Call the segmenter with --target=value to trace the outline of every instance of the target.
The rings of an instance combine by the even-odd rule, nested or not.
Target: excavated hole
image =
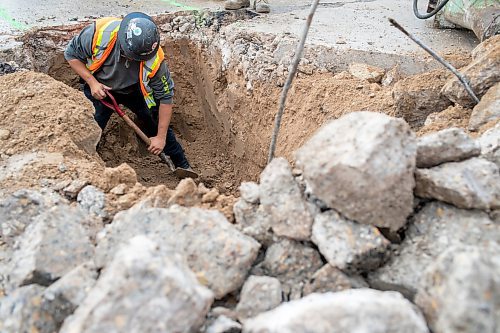
[[[221,75],[216,63],[221,61],[219,57],[206,58],[196,46],[188,40],[168,41],[164,48],[171,73],[175,82],[174,115],[171,123],[178,139],[184,148],[188,159],[196,171],[201,175],[199,180],[209,187],[217,187],[221,193],[235,193],[242,180],[255,180],[264,163],[266,153],[264,149],[257,153],[255,148],[250,152],[251,159],[243,159],[242,155],[249,155],[244,144],[236,139],[232,129],[234,121],[226,114],[224,109],[217,106],[218,95],[223,94],[227,86],[226,77]],[[114,167],[126,162],[137,172],[139,183],[150,186],[162,184],[173,189],[179,181],[169,170],[166,164],[162,163],[159,158],[148,153],[145,146],[133,132],[117,115],[113,115],[102,135],[97,151],[108,167]],[[47,74],[76,88],[79,87],[78,80],[64,60],[63,56],[60,52],[55,54]],[[130,118],[134,119],[134,114],[128,110]],[[237,119],[236,121],[245,121],[245,119]],[[240,93],[245,94],[245,89]]]

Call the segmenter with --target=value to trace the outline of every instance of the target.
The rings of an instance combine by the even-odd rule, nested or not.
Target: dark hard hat
[[[160,44],[160,37],[158,29],[151,17],[143,13],[138,12],[134,12],[125,16],[120,25],[118,33],[118,40],[122,51],[126,57],[138,61],[145,61],[151,59],[156,53]]]

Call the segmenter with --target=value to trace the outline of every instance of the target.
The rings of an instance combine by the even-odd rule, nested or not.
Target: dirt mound
[[[82,99],[82,94],[44,74],[25,71],[11,74],[0,77],[0,131],[2,132],[0,150],[0,163],[2,170],[0,181],[2,189],[11,191],[18,188],[38,186],[43,183],[82,178],[98,183],[98,173],[104,169],[104,165],[95,151],[95,146],[100,137],[100,130],[93,120],[91,104]]]

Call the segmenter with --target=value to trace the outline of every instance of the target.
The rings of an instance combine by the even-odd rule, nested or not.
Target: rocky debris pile
[[[500,248],[500,226],[494,219],[500,209],[500,173],[496,163],[498,148],[498,125],[476,140],[456,128],[417,138],[405,121],[382,114],[364,111],[351,113],[324,126],[297,151],[294,168],[284,158],[276,158],[262,172],[259,183],[249,182],[240,185],[241,196],[234,205],[234,224],[220,211],[211,209],[223,196],[186,178],[174,191],[161,186],[149,188],[137,184],[133,172],[124,164],[119,170],[106,168],[106,188],[77,179],[56,191],[49,189],[17,191],[0,201],[1,236],[0,251],[0,281],[4,295],[0,300],[0,331],[5,332],[27,331],[77,333],[104,331],[123,332],[304,332],[361,331],[450,332],[466,327],[465,332],[487,331],[499,321],[500,299],[499,263],[495,255]],[[128,203],[113,204],[129,194]]]

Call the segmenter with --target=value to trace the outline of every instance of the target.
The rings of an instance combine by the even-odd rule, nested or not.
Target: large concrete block
[[[250,276],[243,286],[240,296],[240,300],[236,308],[239,319],[243,321],[248,318],[254,317],[258,314],[272,309],[279,305],[282,301],[282,293],[281,284],[279,280],[275,278],[266,276]]]
[[[308,295],[312,293],[318,293],[335,292],[349,289],[360,288],[368,288],[368,284],[359,276],[351,276],[336,268],[329,264],[326,264],[311,277],[304,287],[303,292],[304,295]]]
[[[482,98],[479,104],[474,107],[473,111],[469,120],[469,124],[468,128],[471,130],[477,130],[483,125],[491,121],[495,121],[500,120],[500,83],[498,83],[490,88],[486,94]]]
[[[40,191],[30,190],[20,190],[0,201],[0,239],[10,247],[14,244],[16,237],[23,233],[26,227],[37,217],[53,206],[67,203],[68,202],[55,192],[44,190]]]
[[[58,327],[56,322],[51,313],[45,310],[42,305],[42,296],[44,288],[38,285],[24,286],[15,290],[7,296],[0,299],[0,332],[5,333],[19,333],[23,332],[51,333],[56,332]]]
[[[44,291],[42,301],[44,310],[51,314],[55,321],[58,330],[66,318],[73,313],[78,306],[83,302],[89,292],[95,284],[98,276],[96,269],[92,262],[87,262],[75,268],[51,285]]]
[[[286,239],[282,239],[269,247],[266,252],[264,260],[251,271],[256,275],[265,275],[275,277],[282,283],[282,288],[286,298],[292,299],[301,297],[303,285],[307,282],[316,271],[324,265],[319,253],[314,249],[297,241]]]
[[[412,210],[414,179],[413,175],[416,161],[416,140],[408,125],[403,120],[372,112],[353,112],[324,126],[296,152],[297,165],[303,170],[303,176],[316,197],[348,218],[357,222],[396,230],[405,225],[407,217]]]
[[[141,235],[133,238],[126,242],[116,254],[111,262],[101,274],[96,284],[72,316],[67,319],[61,329],[59,333],[88,333],[101,332],[116,333],[120,332],[135,333],[171,332],[188,333],[198,332],[203,323],[213,301],[213,293],[206,288],[200,285],[194,274],[190,271],[182,257],[176,254],[167,247],[163,247],[150,240],[145,236]]]
[[[417,168],[429,168],[446,162],[459,161],[472,157],[478,156],[481,152],[480,144],[468,136],[463,129],[457,128],[449,128],[420,137],[417,141]]]
[[[387,254],[390,243],[380,232],[376,227],[353,222],[344,218],[334,211],[327,211],[315,217],[312,240],[318,246],[319,250],[332,266],[336,267],[342,270],[366,272],[379,267],[387,257]]]
[[[489,48],[480,53],[477,53],[477,55],[470,64],[461,70],[461,73],[469,80],[471,88],[477,97],[480,98],[494,85],[500,81],[500,43],[495,43]],[[466,91],[464,87],[457,77],[453,76],[445,85],[442,90],[442,93],[453,102],[469,108],[475,105],[472,99]]]
[[[299,187],[292,174],[291,168],[288,162],[283,158],[275,158],[264,170],[260,177],[260,202],[263,208],[271,217],[273,231],[277,235],[299,240],[308,240],[311,235],[311,230],[313,218],[302,195]]]
[[[433,263],[427,269],[421,282],[416,298],[416,303],[422,310],[432,331],[438,333],[454,333],[459,332],[464,333],[487,332],[495,333],[499,331],[500,313],[500,260],[498,256],[499,248],[495,251],[485,251],[478,247],[452,247],[445,252]]]
[[[500,178],[499,169],[496,164],[481,158],[474,158],[460,162],[454,162],[446,163],[430,169],[417,169],[415,174],[416,178],[416,184],[415,193],[418,197],[437,199],[454,205],[461,208],[474,209],[482,209],[487,210],[500,208]]]
[[[369,333],[394,332],[417,333],[428,333],[429,331],[422,315],[416,307],[397,292],[385,292],[369,289],[354,289],[335,293],[313,294],[298,300],[285,303],[274,309],[249,320],[244,323],[243,333],[354,333],[358,332]]]
[[[56,206],[36,218],[27,228],[24,234],[20,237],[11,261],[12,270],[9,275],[9,289],[24,285],[34,283],[47,286],[77,266],[91,259],[94,255],[94,247],[91,243],[86,231],[79,222],[84,218],[80,210],[64,206]]]
[[[398,251],[386,265],[369,275],[370,285],[379,289],[386,289],[399,290],[408,296],[412,298],[418,287],[424,272],[438,257],[442,253],[450,247],[462,244],[467,245],[477,245],[486,250],[500,245],[500,226],[490,219],[487,213],[479,211],[459,209],[441,202],[431,202],[425,206],[414,218],[407,231],[406,236]]]
[[[112,223],[106,227],[97,246],[95,263],[99,267],[103,267],[109,262],[120,245],[137,235],[146,235],[160,243],[170,245],[179,253],[185,256],[190,268],[215,294],[218,299],[239,288],[243,283],[257,255],[260,245],[257,241],[241,233],[218,211],[195,208],[187,208],[179,206],[174,206],[167,209],[159,208],[154,208],[125,211],[116,215]]]
[[[486,159],[496,164],[500,169],[500,122],[496,126],[484,132],[482,136],[478,139],[481,146],[481,157]]]

